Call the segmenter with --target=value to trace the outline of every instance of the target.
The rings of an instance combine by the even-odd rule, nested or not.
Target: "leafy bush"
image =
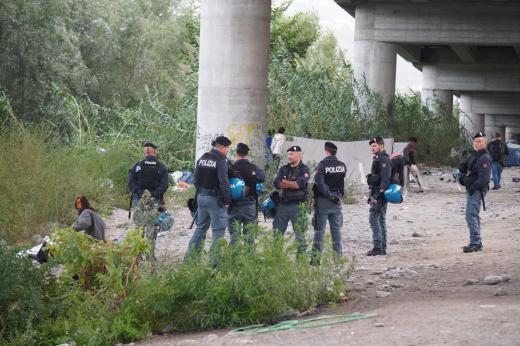
[[[6,246],[4,241],[0,239],[0,290],[0,340],[8,341],[13,344],[28,345],[33,338],[33,333],[32,326],[37,324],[50,317],[47,308],[47,298],[44,293],[50,288],[52,282],[48,277],[49,273],[45,268],[35,268],[29,259],[21,259],[16,257],[16,252]]]
[[[312,267],[305,256],[296,259],[293,246],[285,247],[283,239],[264,234],[253,248],[244,243],[229,247],[222,243],[217,257],[218,267],[213,269],[207,254],[196,260],[173,266],[160,276],[148,278],[148,282],[140,290],[136,290],[139,294],[135,299],[142,302],[154,330],[159,331],[166,327],[179,331],[196,330],[225,327],[272,321],[294,310],[304,311],[319,304],[335,301],[346,292],[346,283],[351,267],[343,260],[336,261],[329,252],[324,258],[321,267]]]
[[[428,109],[421,103],[421,97],[420,93],[415,93],[411,95],[397,95],[395,102],[395,112],[394,116],[395,126],[393,134],[396,141],[408,141],[409,136],[414,136],[418,138],[418,149],[420,162],[431,164],[455,164],[459,158],[451,156],[452,150],[459,150],[467,145],[467,141],[460,133],[459,120],[456,115],[447,113],[445,108],[441,103],[437,103],[435,113]],[[454,114],[458,113],[457,109]]]

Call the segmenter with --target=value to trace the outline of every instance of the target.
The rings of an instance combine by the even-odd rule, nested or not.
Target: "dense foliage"
[[[214,268],[206,253],[202,254],[197,260],[160,267],[156,275],[149,275],[141,259],[150,249],[148,241],[142,238],[139,230],[132,231],[122,244],[100,242],[82,233],[76,233],[68,228],[53,233],[51,251],[54,256],[52,262],[39,268],[32,266],[29,260],[16,258],[13,250],[0,245],[0,273],[3,279],[0,285],[0,343],[11,345],[53,345],[74,340],[79,345],[112,345],[119,341],[128,342],[143,339],[149,332],[184,331],[228,327],[270,322],[294,311],[304,311],[317,305],[336,301],[346,294],[346,282],[351,270],[350,264],[335,257],[327,247],[320,267],[311,267],[307,258],[295,258],[295,248],[284,246],[285,240],[271,237],[269,232],[253,228],[252,232],[261,234],[258,242],[252,247],[242,242],[232,246],[222,243],[218,252],[218,266]],[[60,271],[58,264],[64,265]]]

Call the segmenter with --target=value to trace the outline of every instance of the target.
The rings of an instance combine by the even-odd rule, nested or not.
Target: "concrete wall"
[[[334,142],[338,148],[337,157],[347,165],[347,181],[349,184],[358,185],[366,184],[365,179],[366,175],[370,173],[373,155],[367,140],[362,141],[343,142],[335,141]],[[322,140],[297,137],[293,137],[285,143],[284,153],[290,146],[299,145],[303,151],[303,161],[311,167],[315,167],[324,157],[324,145],[327,140]],[[392,150],[394,141],[391,139],[385,139],[385,147],[388,153],[392,153]],[[286,162],[286,157],[283,162]]]

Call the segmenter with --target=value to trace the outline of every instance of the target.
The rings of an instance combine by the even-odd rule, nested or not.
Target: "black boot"
[[[385,246],[382,250],[382,255],[387,255],[386,247]]]
[[[376,248],[375,246],[372,250],[368,251],[366,255],[369,256],[374,256],[383,255],[383,250],[380,248]]]
[[[465,246],[463,248],[463,252],[465,253],[469,253],[473,252],[482,251],[483,246],[482,245],[482,244],[477,245],[473,245],[469,244],[471,245]]]

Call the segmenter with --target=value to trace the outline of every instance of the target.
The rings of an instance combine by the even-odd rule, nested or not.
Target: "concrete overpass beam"
[[[440,6],[438,2],[410,3],[401,2],[393,3],[381,1],[375,5],[374,18],[374,39],[382,42],[415,43],[423,43],[443,45],[476,46],[508,46],[517,45],[520,40],[520,7],[512,1],[497,3],[491,2],[470,6],[466,3],[449,2],[449,6]],[[364,4],[360,3],[356,5],[355,14],[357,20],[358,10]],[[340,0],[335,0],[341,5]]]
[[[477,61],[476,56],[475,50],[471,47],[465,46],[455,45],[451,45],[450,47],[455,53],[463,63],[474,63]]]
[[[378,41],[374,39],[375,7],[371,5],[362,4],[356,8],[356,15],[354,39],[353,60],[353,66],[356,79],[360,81],[364,79],[370,89],[382,95],[384,103],[388,110],[392,111],[395,94],[396,64],[396,60],[397,48],[395,44]]]
[[[248,144],[251,148],[251,153],[255,160],[262,161],[264,156],[264,132],[267,104],[267,82],[271,0],[202,0],[201,11],[198,98],[196,159],[209,149],[212,139],[219,135],[227,135],[235,144],[240,141]]]
[[[520,93],[471,93],[472,98],[471,109],[471,113],[495,114],[506,115],[513,115],[515,119],[517,119],[516,115],[520,114]]]
[[[520,92],[520,64],[507,65],[475,64],[436,64],[434,74],[427,78],[423,77],[423,80],[428,81],[428,85],[432,85],[441,90],[453,90],[483,92]],[[434,65],[424,65],[425,67]]]

